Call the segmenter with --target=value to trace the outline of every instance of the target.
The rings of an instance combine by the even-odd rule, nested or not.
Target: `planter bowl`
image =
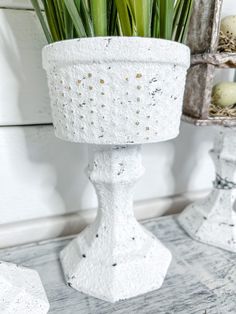
[[[47,70],[53,120],[56,136],[62,139],[74,142],[100,144],[125,144],[159,142],[173,138],[178,135],[182,105],[186,72],[190,62],[189,50],[187,46],[174,42],[160,39],[131,37],[97,37],[93,38],[76,39],[59,42],[46,46],[43,50],[43,67]]]

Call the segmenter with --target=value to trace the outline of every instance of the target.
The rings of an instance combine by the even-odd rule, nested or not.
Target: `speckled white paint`
[[[49,307],[49,303],[40,279],[38,273],[34,270],[28,268],[22,267],[12,263],[0,262],[0,314],[44,314],[48,313]]]
[[[97,192],[99,207],[96,220],[62,251],[61,260],[66,279],[69,285],[78,290],[111,302],[129,298],[159,288],[162,284],[171,260],[171,253],[156,238],[137,223],[133,213],[133,191],[135,183],[143,173],[139,146],[134,144],[158,142],[178,136],[186,72],[190,62],[189,49],[182,44],[158,39],[131,37],[113,37],[111,38],[95,38],[70,40],[46,46],[43,51],[43,65],[47,72],[53,119],[56,136],[62,139],[80,143],[99,144],[90,148],[94,151],[88,167],[88,174]]]
[[[43,50],[43,65],[47,72],[48,78],[53,120],[56,135],[60,138],[71,141],[99,144],[127,144],[156,142],[170,139],[178,136],[186,71],[189,65],[189,50],[187,46],[175,42],[157,39],[132,37],[114,37],[108,38],[96,37],[63,41],[46,46]]]
[[[97,192],[99,203],[99,209],[95,222],[86,229],[61,252],[61,261],[68,284],[79,291],[87,293],[98,298],[112,302],[132,297],[159,288],[162,284],[171,260],[171,254],[156,237],[142,227],[136,220],[133,213],[133,192],[136,181],[140,178],[144,171],[141,161],[140,147],[135,145],[130,147],[112,146],[93,146],[93,156],[88,168],[88,176],[94,185]]]
[[[232,128],[221,127],[220,131],[215,138],[214,148],[210,152],[216,168],[216,179],[214,182],[214,188],[207,198],[201,201],[189,205],[179,217],[179,221],[181,225],[193,238],[205,243],[219,247],[226,250],[236,252],[236,214],[234,209],[236,182],[236,129]]]

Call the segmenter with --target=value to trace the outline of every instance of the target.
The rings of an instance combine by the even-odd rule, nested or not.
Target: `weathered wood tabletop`
[[[0,259],[24,265],[35,269],[39,272],[48,296],[50,304],[50,313],[59,314],[110,314],[117,313],[121,314],[125,313],[148,314],[166,314],[179,313],[190,314],[194,313],[201,314],[219,314],[236,313],[236,254],[228,252],[196,242],[190,239],[179,226],[174,215],[157,219],[148,220],[144,222],[145,226],[155,234],[171,251],[174,256],[165,281],[161,289],[132,299],[112,304],[82,294],[65,285],[62,272],[58,258],[58,254],[63,247],[71,240],[71,237],[49,241],[8,249],[0,250]]]

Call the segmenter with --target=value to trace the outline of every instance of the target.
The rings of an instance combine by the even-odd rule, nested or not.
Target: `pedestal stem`
[[[162,284],[171,260],[171,254],[151,233],[146,230],[136,221],[133,211],[133,196],[135,183],[142,175],[144,171],[141,160],[140,146],[135,145],[131,146],[90,146],[90,160],[87,172],[89,177],[95,188],[98,198],[98,212],[94,223],[87,228],[61,252],[61,260],[66,279],[69,285],[78,290],[102,299],[113,302],[131,297],[159,288]]]
[[[95,188],[98,199],[98,210],[97,219],[105,224],[110,225],[115,223],[118,224],[126,224],[129,219],[134,216],[133,207],[133,197],[135,184],[139,178],[143,175],[144,169],[142,165],[141,152],[141,145],[136,145],[134,146],[93,146],[89,149],[92,159],[89,164],[88,169],[88,175]]]

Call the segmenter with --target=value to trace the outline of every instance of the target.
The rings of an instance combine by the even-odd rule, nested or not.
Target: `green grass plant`
[[[192,10],[194,0],[31,0],[33,6],[41,24],[48,43],[68,39],[84,37],[105,36],[135,36],[161,38],[181,42],[185,42]]]

